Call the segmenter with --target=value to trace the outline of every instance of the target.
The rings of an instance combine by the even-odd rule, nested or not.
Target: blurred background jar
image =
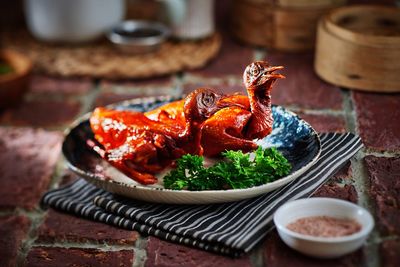
[[[232,7],[230,10],[230,26],[233,36],[240,41],[246,44],[268,48],[288,52],[311,51],[314,49],[315,43],[317,24],[320,17],[335,8],[346,5],[347,0],[232,0]]]
[[[31,0],[25,0],[25,13],[28,28],[34,37],[42,41],[59,42],[83,42],[95,39],[103,34],[110,27],[123,19],[125,12],[125,0]]]
[[[213,34],[215,30],[214,7],[214,0],[127,0],[127,19],[133,19],[159,21],[163,22],[171,28],[171,33],[174,38],[187,40],[194,39],[199,39],[207,37]]]
[[[170,11],[170,17],[174,18],[172,25],[172,31],[174,36],[181,39],[198,39],[206,37],[210,35],[214,32],[214,0],[171,0],[179,3],[183,6],[183,14],[178,14],[176,9]],[[173,8],[173,5],[166,5],[170,8]]]

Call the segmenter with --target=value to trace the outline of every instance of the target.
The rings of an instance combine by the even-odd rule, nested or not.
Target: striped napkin
[[[278,207],[287,202],[295,199],[308,197],[325,182],[362,147],[360,138],[350,133],[342,134],[320,134],[322,146],[321,155],[317,162],[304,174],[290,183],[274,191],[255,198],[230,203],[207,205],[179,205],[147,203],[117,196],[98,188],[82,179],[64,187],[50,191],[43,196],[42,202],[45,206],[49,206],[82,217],[127,229],[135,230],[143,234],[153,235],[166,240],[192,246],[209,251],[236,257],[251,250],[273,227],[272,217]]]

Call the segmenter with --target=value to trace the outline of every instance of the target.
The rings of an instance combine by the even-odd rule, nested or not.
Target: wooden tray
[[[319,18],[331,9],[345,4],[347,0],[234,0],[231,12],[231,30],[234,36],[241,41],[252,45],[265,47],[285,51],[293,52],[314,49],[317,23]]]
[[[315,70],[321,78],[333,84],[351,89],[356,89],[379,92],[400,92],[400,9],[394,7],[372,6],[350,6],[336,9],[323,17],[319,22],[315,62]]]

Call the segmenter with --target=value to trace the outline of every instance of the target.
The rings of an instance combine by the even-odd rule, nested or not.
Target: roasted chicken
[[[145,113],[130,111],[120,111],[104,108],[96,108],[89,120],[96,139],[103,147],[91,145],[107,161],[133,179],[143,184],[151,184],[157,181],[154,174],[171,164],[176,159],[187,153],[216,157],[226,150],[232,150],[253,151],[257,146],[253,140],[262,138],[271,133],[273,121],[271,107],[271,98],[270,94],[274,81],[285,76],[273,72],[284,68],[280,66],[274,68],[262,60],[251,64],[246,68],[243,77],[248,96],[238,94],[230,95],[222,95],[209,88],[199,88],[188,95],[185,99],[173,102]]]

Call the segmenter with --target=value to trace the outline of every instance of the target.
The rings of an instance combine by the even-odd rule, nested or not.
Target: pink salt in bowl
[[[289,202],[281,206],[274,214],[274,222],[277,228],[278,233],[284,243],[293,249],[309,256],[320,258],[336,258],[352,252],[358,249],[363,245],[374,226],[374,221],[372,215],[365,209],[350,202],[331,198],[311,198],[307,199],[302,199]],[[346,220],[351,221],[359,226],[357,231],[347,235],[331,237],[309,235],[293,231],[288,228],[288,225],[294,223],[300,219],[318,217],[324,216],[341,220]]]

